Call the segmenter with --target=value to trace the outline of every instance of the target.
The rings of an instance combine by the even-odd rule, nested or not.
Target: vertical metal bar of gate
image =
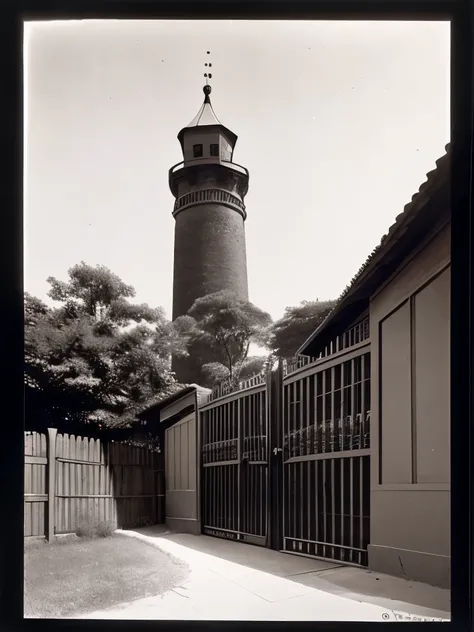
[[[267,488],[267,481],[270,466],[265,456],[265,445],[268,438],[266,424],[266,418],[264,417],[266,402],[266,392],[262,391],[259,396],[260,402],[260,410],[259,414],[260,420],[260,432],[261,438],[260,443],[259,460],[268,464],[260,467],[260,484],[259,488],[262,496],[262,504],[260,512],[260,535],[264,535],[268,538],[268,533],[266,527],[266,517],[268,501]]]
[[[322,426],[321,437],[322,439],[321,452],[326,453],[327,444],[326,443],[326,371],[322,371]],[[323,542],[327,542],[327,491],[326,468],[326,462],[325,459],[322,463],[322,474],[323,496],[322,500],[323,520]],[[323,556],[326,557],[326,547],[323,545]]]
[[[335,492],[336,485],[335,472],[335,459],[330,459],[331,471],[331,525],[332,529],[331,536],[331,540],[336,543],[335,522],[336,511]],[[331,557],[336,558],[336,551],[339,549],[332,547],[331,552]]]
[[[221,467],[217,464],[215,468],[216,480],[216,500],[215,504],[216,510],[216,516],[215,525],[217,529],[220,529],[221,515],[222,511],[221,504]],[[216,462],[219,462],[220,458],[220,441],[221,435],[220,431],[221,413],[221,408],[219,407],[215,409],[216,411]]]
[[[240,533],[242,529],[241,498],[242,494],[242,466],[241,468],[242,460],[242,402],[240,398],[237,401],[237,453],[238,457],[237,474],[237,531]]]
[[[263,523],[267,537],[267,545],[271,548],[275,548],[275,540],[279,537],[274,535],[279,532],[275,527],[272,529],[273,524],[274,498],[273,491],[270,487],[271,482],[275,481],[274,488],[277,488],[278,483],[276,475],[274,478],[275,466],[275,462],[272,457],[277,455],[277,451],[273,454],[272,438],[270,432],[271,421],[274,417],[275,413],[275,404],[271,368],[267,366],[266,377],[266,388],[265,392],[266,404],[264,408],[264,417],[266,441],[263,452],[263,455],[267,462],[267,472],[265,490],[267,502],[266,505],[266,512],[263,518]],[[272,423],[272,430],[277,427]]]
[[[293,520],[292,529],[292,533],[294,534],[294,538],[296,537],[297,529],[297,466],[294,462],[291,467],[293,486],[293,494],[291,498]],[[292,431],[294,440],[293,442],[294,448],[293,453],[296,457],[297,451],[297,417],[296,412],[297,384],[295,381],[292,385],[292,400],[293,404],[292,425]],[[297,545],[295,539],[293,539],[293,551]]]
[[[251,394],[249,398],[249,402],[250,414],[249,413],[250,423],[251,448],[248,472],[249,476],[247,482],[249,493],[249,500],[247,510],[249,518],[248,532],[254,535],[255,531],[256,513],[255,508],[256,502],[256,491],[254,478],[256,473],[255,467],[256,437],[255,438],[256,430],[255,431],[256,413],[255,408],[256,400],[255,395]]]
[[[222,466],[223,482],[223,500],[222,504],[223,508],[222,527],[227,530],[229,529],[228,519],[229,521],[228,495],[229,466]],[[229,434],[228,433],[228,405],[227,403],[222,407],[223,423],[223,439],[221,444],[222,448],[222,453],[221,457],[223,461],[227,461],[227,450]]]
[[[345,383],[344,378],[344,364],[340,364],[338,369],[339,373],[340,400],[339,409],[337,412],[338,417],[340,420],[340,437],[338,437],[339,445],[339,449],[343,451],[344,447],[344,387]],[[346,542],[345,537],[345,522],[346,518],[345,513],[346,508],[345,503],[344,469],[346,461],[345,458],[340,460],[341,468],[341,502],[340,507],[341,519],[340,517],[341,531],[340,544],[345,546]],[[340,558],[343,562],[346,557],[346,549],[342,548],[340,551]]]
[[[361,363],[361,392],[360,415],[359,435],[360,437],[360,447],[363,448],[365,447],[365,422],[366,412],[365,390],[366,386],[365,381],[365,372],[366,366],[365,357],[363,357]]]
[[[303,485],[304,486],[303,478],[304,474],[303,464],[302,460],[298,465],[298,494],[295,500],[300,506],[299,517],[299,525],[298,534],[300,541],[298,544],[299,551],[302,552],[303,548],[303,544],[304,534],[303,530],[304,518]],[[297,410],[299,413],[299,455],[303,457],[304,451],[304,444],[303,440],[304,424],[303,395],[303,380],[298,381],[298,391],[297,395],[298,403]]]
[[[211,502],[212,498],[215,493],[214,488],[214,468],[210,467],[208,475],[209,479],[208,494],[207,501],[208,499],[208,505],[207,509],[209,513],[209,519],[208,523],[211,527],[215,525],[215,515],[214,517],[215,505]],[[209,410],[209,415],[210,445],[210,463],[215,462],[214,445],[215,438],[214,427],[214,409]]]
[[[311,554],[311,547],[310,543],[311,537],[311,520],[312,516],[310,499],[311,497],[311,472],[314,465],[309,459],[306,464],[306,483],[307,493],[305,505],[306,505],[306,515],[307,529],[306,538],[308,541],[306,544],[306,553]],[[305,409],[306,413],[306,443],[305,448],[306,455],[311,454],[311,436],[310,432],[311,428],[311,390],[310,386],[311,378],[309,375],[305,380],[306,392],[306,405]]]
[[[351,549],[350,554],[350,561],[354,561],[353,553],[354,545],[354,527],[353,523],[354,519],[354,458],[350,456],[350,545]]]
[[[340,545],[345,546],[345,523],[344,525],[345,517],[345,489],[344,487],[345,459],[339,459],[339,463],[337,465],[339,466],[340,488],[339,492],[340,496],[339,509],[340,520],[339,525],[339,534],[340,532],[339,543]],[[340,557],[338,558],[343,561],[345,558],[345,549],[341,547],[338,551]]]
[[[214,469],[216,481],[216,503],[215,501],[216,513],[215,526],[219,529],[221,513],[220,498],[220,474],[221,472],[219,464],[220,456],[220,408],[215,408],[215,436],[216,440],[215,447],[215,452],[216,456],[215,459],[217,464]]]
[[[359,458],[359,468],[360,466],[359,481],[360,488],[359,495],[359,503],[360,507],[359,516],[359,544],[358,563],[362,564],[363,535],[363,500],[364,496],[363,483],[363,458]]]
[[[288,394],[287,392],[288,386],[285,386],[283,381],[282,388],[282,412],[281,435],[281,443],[283,454],[283,461],[286,460],[287,454],[289,454],[288,445],[285,440],[287,436],[287,430],[289,417],[288,414]],[[282,491],[282,515],[283,519],[282,538],[282,544],[283,550],[287,550],[286,538],[285,536],[288,532],[288,506],[287,493],[288,477],[286,474],[287,465],[286,467],[283,462]]]
[[[330,376],[329,385],[331,389],[330,400],[330,408],[331,406],[330,415],[331,420],[330,423],[330,451],[334,453],[335,449],[335,368],[333,367],[328,370]],[[335,460],[331,459],[331,521],[331,538],[332,542],[336,543],[336,505],[335,488],[336,484],[335,473]],[[335,558],[336,557],[335,553],[337,549],[333,547],[331,551],[331,557]]]

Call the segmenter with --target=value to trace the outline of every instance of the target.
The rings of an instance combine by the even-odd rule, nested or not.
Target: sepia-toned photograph
[[[85,20],[24,22],[24,618],[54,619],[431,622],[451,620],[450,298],[451,292],[450,23],[446,21],[280,20]]]

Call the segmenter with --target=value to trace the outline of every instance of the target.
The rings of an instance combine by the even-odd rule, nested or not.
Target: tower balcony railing
[[[174,215],[181,211],[189,206],[194,206],[197,204],[205,204],[211,202],[224,204],[238,209],[245,220],[246,218],[245,204],[236,196],[224,190],[215,188],[213,189],[208,189],[193,191],[183,195],[176,199],[173,212]]]
[[[244,167],[236,163],[230,162],[232,161],[221,160],[217,162],[205,162],[198,159],[194,161],[186,161],[186,166],[213,165],[222,165],[249,177],[249,171]],[[169,172],[171,175],[184,168],[185,166],[185,161],[182,161],[172,166]]]

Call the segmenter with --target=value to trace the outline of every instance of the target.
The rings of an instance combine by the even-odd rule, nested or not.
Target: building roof
[[[201,128],[215,126],[221,127],[227,134],[231,141],[234,147],[238,137],[229,129],[222,124],[217,117],[213,109],[210,98],[211,86],[207,85],[203,89],[205,96],[204,101],[196,116],[194,118],[187,126],[181,129],[178,135],[178,139],[182,145],[184,135],[187,130],[195,128]]]
[[[427,174],[427,179],[413,196],[411,201],[405,206],[403,211],[395,220],[374,250],[370,254],[359,270],[337,300],[334,306],[325,319],[298,350],[297,355],[310,355],[313,350],[318,339],[332,329],[334,324],[342,319],[345,311],[350,307],[356,308],[366,301],[366,305],[370,297],[370,291],[379,286],[388,276],[384,260],[404,236],[412,232],[419,237],[423,232],[423,227],[426,234],[426,222],[422,226],[417,220],[425,217],[425,211],[431,216],[431,205],[427,204],[449,183],[450,169],[450,144],[445,146],[446,154],[436,161],[436,168]],[[352,315],[357,310],[353,308]]]
[[[210,99],[208,95],[206,95],[205,99],[198,113],[190,123],[186,126],[187,128],[192,127],[202,126],[217,125],[222,125],[215,114],[211,104]]]
[[[138,416],[138,418],[143,419],[151,415],[149,414],[158,413],[165,408],[170,405],[190,394],[196,393],[197,397],[198,403],[211,392],[211,390],[200,386],[196,384],[190,384],[153,404],[144,409]]]

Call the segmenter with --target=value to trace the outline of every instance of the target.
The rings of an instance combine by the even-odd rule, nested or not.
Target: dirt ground
[[[146,543],[119,535],[106,538],[87,540],[78,539],[55,542],[51,544],[41,542],[35,545],[25,547],[24,612],[24,617],[45,618],[71,617],[95,610],[107,608],[137,599],[161,594],[173,588],[186,579],[189,570],[186,565]]]

